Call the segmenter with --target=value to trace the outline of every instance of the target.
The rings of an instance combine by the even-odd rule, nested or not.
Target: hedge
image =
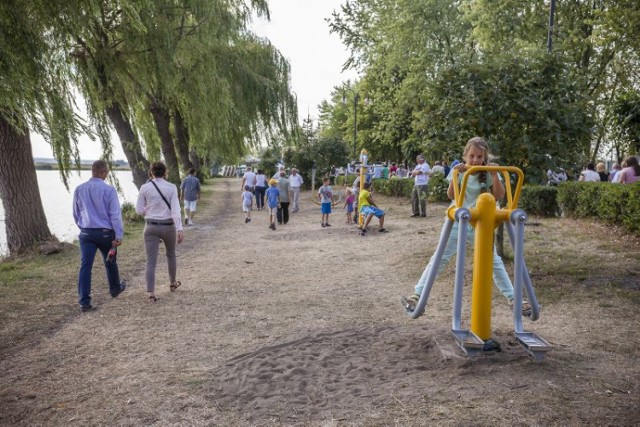
[[[557,200],[557,187],[534,185],[523,185],[518,207],[522,209],[528,214],[545,217],[553,217],[559,214],[559,206]]]
[[[567,182],[558,186],[558,203],[564,215],[568,217],[585,218],[594,218],[612,224],[622,225],[628,230],[636,234],[640,234],[640,183],[630,185],[593,182]]]

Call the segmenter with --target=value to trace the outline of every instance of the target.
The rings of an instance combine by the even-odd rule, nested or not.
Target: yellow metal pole
[[[365,148],[361,150],[360,159],[361,163],[360,172],[359,193],[358,198],[364,189],[364,186],[366,174],[366,168],[368,161],[368,152]],[[361,207],[358,202],[358,214],[357,212],[358,220],[358,224],[361,228],[364,224],[364,219],[360,213]]]
[[[483,193],[478,198],[476,205],[478,220],[475,227],[474,262],[473,267],[472,303],[471,314],[471,331],[484,341],[488,340],[491,336],[491,315],[493,268],[493,243],[496,215],[496,202],[494,196],[489,193]]]

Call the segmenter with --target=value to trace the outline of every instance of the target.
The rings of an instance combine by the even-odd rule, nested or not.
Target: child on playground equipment
[[[266,190],[267,205],[269,212],[269,219],[270,223],[269,228],[275,231],[276,227],[275,223],[276,219],[276,215],[277,209],[280,203],[280,193],[277,187],[278,181],[274,179],[270,179],[269,184],[270,187]]]
[[[475,206],[478,198],[481,193],[490,191],[498,202],[505,196],[505,189],[499,177],[497,172],[480,172],[469,176],[465,193],[463,207],[468,209]],[[453,169],[459,170],[458,180],[462,182],[464,171],[471,167],[483,165],[498,166],[494,163],[488,163],[489,155],[489,148],[487,142],[482,137],[474,137],[467,142],[463,155],[464,162],[453,167],[447,179],[449,183],[447,194],[451,200],[455,200],[453,177]],[[493,277],[494,283],[509,302],[513,306],[514,290],[511,281],[505,269],[503,261],[497,253],[494,244],[493,255]],[[432,267],[433,257],[432,257],[415,287],[415,293],[408,297],[402,297],[402,303],[405,309],[413,311],[419,300],[429,272]],[[442,257],[437,273],[440,274],[455,253],[456,255],[459,224],[456,220],[453,226]],[[523,316],[530,316],[532,311],[529,301],[523,298],[522,310]],[[474,243],[474,228],[468,224],[467,243]]]
[[[245,218],[245,223],[249,223],[251,220],[251,211],[253,200],[253,196],[248,185],[245,185],[244,190],[242,193],[242,208]]]
[[[360,234],[365,237],[368,225],[374,216],[379,219],[379,232],[384,233],[388,231],[384,227],[384,218],[385,214],[383,210],[379,209],[374,200],[369,190],[370,186],[370,183],[364,183],[363,189],[360,193],[358,201],[360,212],[364,217],[364,223]]]
[[[346,213],[346,219],[345,223],[350,224],[352,224],[353,220],[353,215],[354,209],[353,205],[355,200],[355,196],[352,191],[351,188],[347,188],[346,191],[346,195],[344,209]]]
[[[331,208],[332,208],[333,195],[331,186],[329,185],[330,181],[329,177],[325,176],[323,179],[323,184],[318,191],[318,197],[321,202],[321,211],[322,215],[321,224],[322,227],[330,227],[329,220],[329,216],[332,212]]]

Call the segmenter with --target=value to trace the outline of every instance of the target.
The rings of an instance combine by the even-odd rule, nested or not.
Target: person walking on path
[[[118,265],[116,259],[117,247],[121,245],[124,233],[120,205],[117,193],[114,187],[105,183],[109,170],[107,163],[101,159],[92,164],[92,177],[86,182],[80,185],[75,189],[73,197],[73,215],[75,223],[80,229],[79,240],[81,259],[81,264],[78,277],[78,292],[81,311],[85,312],[93,309],[91,302],[91,284],[92,268],[97,250],[101,252],[106,271],[111,296],[115,298],[126,289],[126,281],[120,281]]]
[[[256,178],[255,194],[256,204],[257,210],[262,210],[264,207],[265,193],[267,186],[267,179],[262,170],[258,168]]]
[[[150,167],[150,181],[141,186],[136,205],[136,212],[144,216],[146,225],[143,233],[147,259],[145,276],[149,302],[156,302],[157,298],[155,294],[156,282],[156,268],[160,241],[164,243],[167,260],[170,288],[173,293],[182,283],[176,280],[177,271],[176,244],[181,244],[184,238],[181,217],[181,213],[176,186],[165,180],[167,173],[166,165],[161,162],[153,162]]]
[[[318,191],[318,197],[321,203],[321,215],[322,213],[321,226],[324,227],[330,227],[329,218],[331,213],[332,203],[333,198],[332,189],[329,184],[331,179],[328,177],[323,177],[323,184]]]
[[[185,219],[185,223],[190,226],[193,225],[193,217],[196,211],[196,206],[200,196],[201,188],[199,179],[196,176],[196,168],[191,168],[188,173],[187,177],[181,182],[181,188],[180,201],[184,201]]]
[[[287,224],[289,220],[290,191],[290,183],[286,176],[285,170],[280,173],[280,177],[278,181],[277,187],[279,191],[279,198],[280,202],[277,211],[277,218],[278,224]]]
[[[299,210],[299,199],[301,187],[304,182],[302,176],[298,172],[297,168],[291,168],[291,174],[289,178],[290,187],[291,191],[291,195],[292,213],[297,213]]]
[[[465,192],[463,207],[469,209],[475,207],[478,198],[482,192],[489,192],[495,197],[496,201],[502,200],[505,194],[505,189],[496,172],[480,172],[469,176]],[[487,142],[482,137],[474,137],[468,141],[465,147],[463,156],[466,163],[460,163],[452,168],[459,171],[458,179],[461,184],[465,172],[469,167],[483,165],[496,166],[496,163],[488,163],[489,151]],[[493,277],[494,283],[500,291],[509,301],[510,305],[513,305],[514,291],[513,286],[501,258],[497,253],[494,244],[493,251]],[[433,267],[434,257],[432,257],[415,287],[415,293],[408,297],[402,297],[402,303],[406,310],[413,311],[418,303],[430,271]],[[457,250],[459,224],[456,220],[453,226],[436,274],[441,273]],[[447,178],[449,185],[447,192],[448,196],[451,200],[455,200],[453,177],[453,172]],[[525,298],[522,303],[522,314],[529,317],[532,313],[530,304]],[[467,243],[473,244],[475,229],[467,223]]]
[[[242,194],[242,208],[245,218],[245,223],[251,222],[251,211],[253,200],[253,195],[250,191],[250,187],[245,185],[245,190]]]
[[[426,211],[427,195],[429,175],[430,169],[428,164],[426,163],[423,155],[418,155],[416,159],[418,163],[411,174],[414,178],[414,186],[412,192],[412,210],[413,212],[412,217],[426,217]]]
[[[253,172],[251,167],[247,167],[247,168],[243,176],[242,182],[241,185],[241,192],[244,191],[245,186],[249,186],[250,190],[253,194],[255,192],[256,180],[256,174]]]
[[[278,181],[272,178],[269,182],[270,187],[266,191],[267,206],[269,213],[269,228],[275,231],[276,227],[275,223],[277,214],[277,210],[280,204],[280,193],[277,187]]]

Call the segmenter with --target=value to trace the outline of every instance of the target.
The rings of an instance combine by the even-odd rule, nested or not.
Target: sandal
[[[179,281],[174,281],[170,286],[170,291],[172,292],[176,290],[177,288],[181,286],[181,282]]]
[[[148,298],[148,302],[150,303],[154,303],[157,302],[158,298],[155,296],[149,296]]]
[[[404,308],[409,311],[414,311],[420,298],[420,295],[416,294],[414,294],[406,298],[405,296],[401,297],[401,302]]]
[[[384,228],[380,228],[378,231],[381,233],[387,233],[388,231]]]
[[[526,317],[530,317],[532,314],[532,307],[530,303],[527,298],[523,298],[521,307],[522,315]],[[513,298],[509,303],[512,309],[513,309]]]

